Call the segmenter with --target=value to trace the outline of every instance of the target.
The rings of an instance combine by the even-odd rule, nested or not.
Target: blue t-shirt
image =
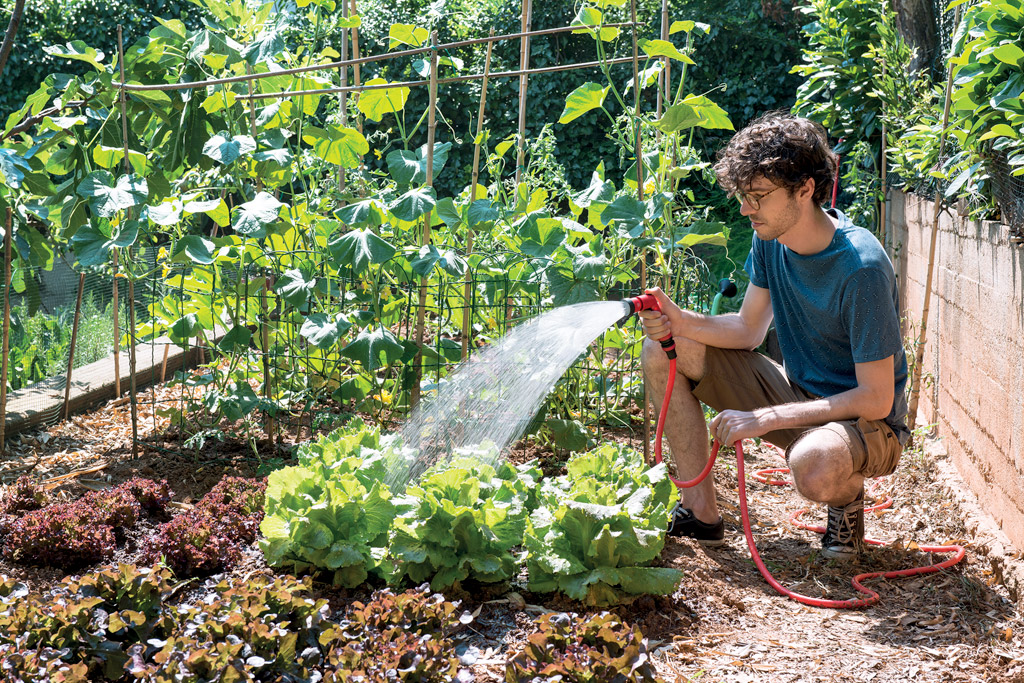
[[[885,421],[904,445],[911,435],[904,421],[908,410],[904,391],[907,379],[907,363],[902,343],[897,284],[892,264],[876,238],[868,231],[854,225],[841,211],[829,210],[839,223],[831,242],[821,253],[800,255],[774,240],[763,240],[755,235],[745,266],[752,285],[769,290],[779,344],[788,378],[806,391],[819,396],[831,396],[856,387],[855,363],[870,362],[894,356],[895,394],[892,409]]]

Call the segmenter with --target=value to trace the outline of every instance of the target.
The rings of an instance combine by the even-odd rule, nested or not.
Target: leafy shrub
[[[19,478],[8,488],[0,502],[0,515],[8,514],[39,509],[45,503],[45,495],[42,489],[35,484],[30,477],[26,475]]]
[[[677,489],[668,477],[664,464],[649,469],[640,455],[631,449],[615,444],[604,445],[574,457],[567,464],[567,474],[542,483],[539,505],[527,522],[525,541],[530,590],[541,592],[559,591],[588,605],[610,605],[644,593],[671,594],[681,577],[678,570],[648,566],[662,551],[670,510],[678,497]]]
[[[271,566],[289,568],[293,571],[326,570],[333,572],[334,584],[352,587],[361,584],[372,573],[380,575],[388,541],[388,534],[395,511],[390,490],[383,482],[386,474],[384,453],[391,447],[380,438],[380,428],[366,425],[360,420],[353,420],[348,425],[299,448],[297,456],[300,465],[279,470],[269,475],[266,493],[266,513],[260,528],[264,538],[259,544]]]
[[[538,630],[529,636],[526,647],[506,664],[505,683],[533,683],[537,681],[560,681],[564,683],[588,683],[600,681],[615,681],[623,683],[654,683],[661,681],[647,652],[647,642],[637,626],[629,627],[612,614],[605,612],[588,618],[572,614],[546,614],[535,620]]]
[[[407,579],[415,583],[429,581],[433,590],[442,590],[468,578],[483,582],[498,582],[510,579],[516,571],[516,560],[511,550],[522,543],[530,496],[542,475],[532,462],[516,467],[501,462],[497,469],[485,462],[494,458],[481,453],[482,459],[463,457],[430,469],[395,502],[399,512],[395,520],[390,550],[396,568],[388,581],[396,585]]]
[[[237,562],[240,556],[239,544],[230,537],[218,521],[206,514],[180,514],[168,522],[160,525],[156,534],[148,540],[143,556],[147,562],[154,562],[162,559],[177,575],[186,577],[213,573],[226,568]]]

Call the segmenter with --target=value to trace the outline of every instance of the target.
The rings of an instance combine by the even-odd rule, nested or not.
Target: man
[[[750,219],[755,234],[745,268],[751,280],[738,313],[712,317],[679,308],[659,289],[651,290],[662,310],[640,312],[646,335],[642,359],[647,385],[660,411],[670,366],[657,340],[672,332],[678,350],[677,377],[664,427],[680,478],[694,478],[709,457],[708,433],[700,401],[721,412],[710,422],[710,431],[723,445],[760,436],[784,449],[796,488],[804,497],[828,505],[828,526],[822,541],[822,556],[843,560],[854,559],[863,548],[863,481],[894,472],[909,433],[905,424],[907,363],[902,345],[896,283],[891,262],[873,235],[834,210],[822,210],[838,165],[820,124],[777,112],[763,117],[736,134],[721,154],[715,168],[720,184],[740,201],[741,213]],[[669,534],[692,537],[707,546],[724,544],[724,527],[711,477],[697,486],[681,490],[681,503],[673,512]],[[761,344],[774,318],[785,367],[753,351]]]

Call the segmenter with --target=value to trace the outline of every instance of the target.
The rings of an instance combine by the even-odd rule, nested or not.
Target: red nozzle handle
[[[631,308],[631,313],[647,310],[661,311],[660,304],[654,295],[650,294],[644,294],[625,300]],[[670,359],[676,358],[675,343],[671,333],[658,341]]]

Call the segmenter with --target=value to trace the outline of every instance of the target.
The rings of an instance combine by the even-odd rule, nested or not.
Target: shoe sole
[[[822,548],[820,552],[823,557],[827,559],[847,562],[856,560],[859,557],[860,553],[856,551],[836,551],[825,548]]]

